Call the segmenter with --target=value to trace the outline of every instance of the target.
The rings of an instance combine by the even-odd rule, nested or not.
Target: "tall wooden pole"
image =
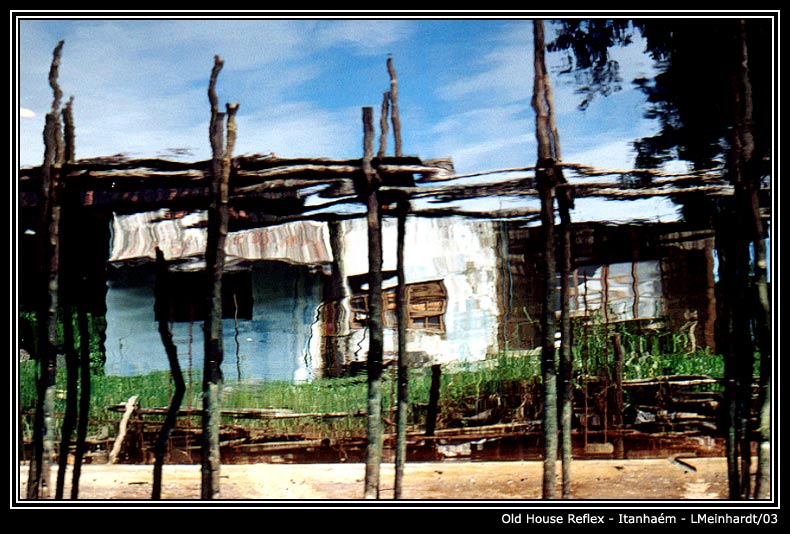
[[[391,113],[391,118],[393,127],[394,143],[395,156],[399,157],[402,156],[401,124],[399,114],[398,91],[398,80],[392,57],[390,55],[387,60],[387,66],[390,78],[390,91]]]
[[[152,489],[152,499],[157,500],[161,498],[162,472],[170,436],[173,429],[176,425],[178,413],[186,390],[185,383],[178,358],[178,351],[169,327],[169,288],[168,271],[162,251],[157,247],[155,251],[156,257],[155,306],[155,318],[158,324],[158,328],[170,367],[175,388],[165,420],[162,425],[155,446],[155,459]]]
[[[79,495],[79,486],[84,455],[87,449],[86,442],[90,411],[91,385],[90,350],[90,331],[85,301],[79,301],[77,310],[78,320],[78,329],[80,341],[80,385],[79,414],[72,475],[71,492],[71,499],[76,500]]]
[[[58,84],[58,75],[62,49],[64,42],[60,41],[54,50],[49,75],[49,83],[53,90],[52,110],[46,115],[44,133],[45,148],[38,202],[39,210],[39,223],[37,231],[39,262],[39,295],[37,304],[38,348],[39,369],[37,406],[34,421],[34,441],[26,496],[30,499],[46,499],[50,497],[51,486],[50,481],[53,456],[55,425],[54,417],[55,395],[58,304],[59,260],[59,227],[60,209],[58,196],[60,171],[63,160],[63,144],[59,117],[62,92]]]
[[[542,263],[544,279],[544,289],[541,322],[541,368],[544,403],[543,414],[543,473],[542,494],[544,499],[553,499],[555,495],[555,480],[557,453],[557,394],[555,348],[555,334],[556,328],[554,311],[555,291],[554,222],[554,207],[555,185],[551,168],[553,164],[548,112],[546,105],[545,82],[545,42],[543,21],[536,19],[533,23],[534,45],[534,87],[532,105],[536,115],[536,137],[538,145],[538,164],[536,170],[536,178],[541,204],[541,220],[544,242]]]
[[[367,444],[365,460],[365,476],[364,499],[375,499],[379,498],[380,469],[382,458],[383,439],[382,426],[382,386],[383,332],[382,271],[383,254],[382,250],[381,210],[378,195],[380,179],[372,166],[374,138],[373,111],[371,107],[363,107],[364,152],[363,161],[363,170],[365,175],[364,192],[367,209],[368,239],[368,286],[368,315],[369,344],[367,360],[368,384]]]
[[[219,434],[221,413],[220,397],[223,379],[221,368],[223,356],[222,303],[222,277],[225,261],[225,245],[228,223],[228,195],[231,157],[236,135],[235,117],[239,104],[227,104],[227,143],[224,142],[225,113],[219,112],[215,87],[217,77],[224,63],[219,56],[215,56],[215,63],[211,74],[208,92],[211,109],[209,133],[212,150],[212,171],[210,193],[211,197],[208,213],[208,220],[206,254],[207,313],[204,323],[203,427],[202,436],[202,474],[201,497],[205,499],[219,498],[220,454]]]
[[[72,437],[78,418],[79,354],[75,346],[75,336],[73,320],[75,307],[73,298],[75,294],[77,266],[73,256],[75,252],[73,247],[75,231],[75,222],[72,208],[66,209],[62,208],[59,224],[59,297],[67,378],[66,397],[66,407],[61,427],[61,435],[58,459],[58,469],[55,498],[61,500],[64,496],[64,490]],[[73,97],[71,97],[62,111],[63,124],[64,162],[74,163]]]
[[[560,212],[561,265],[560,270],[560,299],[561,307],[560,330],[561,335],[560,346],[560,394],[559,421],[561,440],[560,444],[562,465],[562,498],[567,499],[572,498],[571,471],[573,445],[572,441],[573,385],[573,359],[572,350],[573,334],[570,313],[570,275],[572,267],[572,234],[569,208],[563,199],[568,190],[562,190],[557,193]]]
[[[752,316],[756,349],[760,352],[759,373],[758,454],[757,476],[754,497],[760,499],[770,498],[771,462],[771,398],[772,362],[770,297],[768,293],[766,245],[767,233],[760,214],[759,190],[761,177],[760,162],[755,156],[755,148],[759,141],[755,136],[753,92],[749,72],[750,61],[745,20],[737,20],[737,57],[734,81],[736,107],[734,137],[738,139],[733,144],[737,149],[733,176],[737,207],[748,230],[747,238],[753,247],[754,260],[753,265],[754,274],[749,302],[753,311]],[[744,412],[750,415],[752,368],[743,366],[743,382],[748,379],[748,396],[744,388],[744,402],[749,404],[749,409],[744,408]],[[750,438],[746,443],[751,455]]]
[[[397,287],[396,294],[397,302],[398,380],[396,439],[395,476],[394,493],[395,500],[402,498],[404,469],[407,456],[407,424],[409,404],[408,399],[408,368],[406,339],[408,322],[408,298],[406,286],[404,248],[405,244],[406,222],[409,206],[408,200],[400,199],[397,206]]]
[[[740,480],[738,472],[737,441],[737,398],[736,375],[737,349],[735,345],[733,304],[736,300],[734,278],[733,243],[731,237],[734,231],[732,214],[720,212],[715,220],[715,237],[718,262],[719,281],[716,288],[716,346],[723,356],[724,364],[724,385],[725,441],[725,454],[727,461],[728,483],[728,495],[730,499],[738,499],[740,494]]]
[[[573,262],[571,210],[574,206],[574,191],[565,178],[561,166],[554,166],[555,182],[560,186],[557,190],[557,201],[560,220],[559,228],[561,249],[560,258],[560,362],[559,377],[560,389],[558,397],[559,404],[559,425],[561,438],[560,451],[562,470],[562,499],[572,499],[571,470],[573,445],[572,440],[573,390],[573,365],[572,346],[573,340],[570,307],[570,279]],[[553,157],[557,165],[562,163],[561,145],[554,109],[553,88],[544,63],[542,73]]]
[[[397,205],[397,305],[398,375],[398,404],[396,428],[396,447],[394,495],[396,499],[402,498],[403,477],[407,453],[407,445],[406,438],[408,411],[408,366],[406,348],[406,332],[408,324],[408,299],[406,289],[404,252],[406,225],[406,218],[410,207],[407,198],[400,198]],[[391,104],[391,120],[393,127],[395,157],[402,157],[401,123],[399,115],[398,92],[398,78],[390,55],[387,59],[387,67],[390,78],[390,91],[385,93],[385,98],[389,97]],[[378,157],[383,157],[386,145],[384,140],[387,134],[386,115],[381,117],[382,141]],[[389,110],[382,104],[382,114]]]
[[[614,375],[613,379],[614,385],[614,398],[615,410],[613,416],[613,421],[615,430],[614,449],[614,457],[617,459],[624,459],[625,455],[623,435],[623,410],[624,406],[623,379],[624,352],[622,346],[620,335],[616,332],[612,337],[614,353]]]
[[[379,147],[377,155],[380,158],[385,157],[387,148],[387,139],[389,128],[389,121],[391,93],[389,90],[383,93],[381,108],[380,126]]]

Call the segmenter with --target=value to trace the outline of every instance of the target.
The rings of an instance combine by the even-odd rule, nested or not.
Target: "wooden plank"
[[[679,376],[677,377],[657,377],[653,378],[628,380],[623,382],[623,387],[639,387],[663,385],[680,386],[707,385],[720,383],[720,379],[702,376]]]
[[[319,439],[313,440],[288,441],[276,442],[254,443],[223,443],[223,446],[229,446],[235,451],[242,451],[246,453],[267,453],[283,451],[327,446],[332,444],[331,440]]]
[[[458,428],[434,430],[432,437],[420,432],[412,432],[408,434],[410,438],[417,440],[430,439],[442,439],[458,437],[478,439],[484,437],[508,435],[536,434],[541,424],[539,421],[512,423],[504,423],[468,428]]]
[[[119,432],[109,456],[109,463],[117,463],[118,455],[120,453],[123,442],[126,436],[129,421],[138,404],[138,395],[132,395],[125,404],[125,410],[119,425]]]
[[[220,413],[224,416],[253,419],[279,419],[302,418],[328,418],[357,417],[366,415],[365,411],[361,410],[354,412],[321,412],[299,413],[287,409],[261,408],[238,408],[236,409],[222,409]],[[167,415],[168,408],[161,407],[159,408],[140,408],[137,412],[140,416],[151,415]],[[180,409],[178,415],[182,417],[189,416],[201,417],[204,414],[202,409]],[[125,411],[127,404],[120,404],[107,407],[107,411],[118,412]]]

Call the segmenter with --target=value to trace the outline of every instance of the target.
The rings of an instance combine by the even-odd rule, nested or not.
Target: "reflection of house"
[[[693,337],[695,346],[714,348],[714,322],[715,318],[713,238],[712,231],[684,229],[680,223],[614,226],[602,224],[574,224],[572,245],[575,267],[571,273],[570,302],[572,316],[578,320],[605,322],[632,321],[646,323],[662,318],[670,332],[685,332]],[[502,317],[499,332],[500,347],[510,349],[527,349],[540,346],[539,333],[539,319],[541,314],[543,281],[540,272],[542,240],[540,228],[507,224],[502,227],[500,246],[504,257],[508,258],[507,267],[503,269],[501,297]]]
[[[227,242],[227,270],[223,279],[224,359],[223,369],[227,378],[297,380],[320,375],[326,345],[321,338],[330,328],[322,301],[336,264],[329,244],[328,227],[322,223],[296,222],[278,226],[230,233]],[[202,297],[200,289],[200,254],[205,246],[205,230],[200,228],[201,214],[174,218],[165,213],[150,213],[114,218],[110,276],[107,300],[107,372],[127,375],[168,367],[153,317],[154,285],[152,259],[155,245],[165,251],[170,267],[171,291],[178,296],[169,305],[174,334],[184,368],[199,368],[202,361]],[[446,362],[479,358],[496,349],[496,269],[494,225],[457,219],[413,219],[407,225],[406,249],[410,323],[408,349],[413,360]],[[363,220],[351,220],[340,224],[346,251],[341,259],[350,291],[343,305],[347,307],[343,363],[365,360],[367,334],[363,319],[366,312],[367,230]],[[391,358],[395,352],[394,291],[385,289],[385,351]],[[394,270],[395,221],[384,220],[384,270]],[[394,278],[386,279],[385,288],[394,286]]]
[[[497,293],[498,264],[496,252],[497,235],[495,223],[457,218],[433,218],[413,217],[407,220],[404,249],[404,264],[407,287],[409,322],[407,333],[407,351],[412,361],[432,361],[443,363],[480,359],[497,350]],[[345,223],[343,228],[347,250],[344,260],[351,293],[350,306],[354,313],[365,313],[364,279],[367,269],[366,227],[363,220],[353,220]],[[384,271],[392,277],[385,279],[385,335],[384,344],[385,358],[395,356],[397,343],[394,306],[396,223],[386,218],[383,225]],[[366,331],[352,317],[350,347],[366,347]],[[361,351],[348,354],[352,359],[365,354]]]
[[[321,270],[331,259],[323,225],[306,222],[231,233],[227,241],[227,267],[223,280],[224,358],[223,371],[228,379],[298,380],[307,378],[311,368],[308,358],[317,309],[320,303]],[[171,300],[168,305],[174,337],[184,369],[201,369],[203,348],[202,326],[205,303],[201,254],[205,247],[205,230],[198,227],[204,216],[198,213],[174,219],[164,211],[114,218],[107,298],[107,373],[130,375],[168,367],[154,319],[154,272],[151,260],[156,245],[162,249],[170,265],[169,279]]]
[[[284,160],[264,155],[235,158],[230,180],[229,223],[223,309],[226,377],[292,380],[342,372],[344,365],[365,360],[367,344],[365,285],[368,265],[366,221],[359,216],[359,186],[366,178],[361,160]],[[64,167],[61,221],[67,220],[60,231],[62,288],[99,320],[99,338],[106,336],[107,372],[128,374],[168,368],[154,320],[154,249],[159,246],[169,264],[171,299],[166,305],[185,368],[199,368],[202,361],[203,286],[200,275],[206,242],[205,218],[210,162],[181,163],[156,160],[129,161],[115,157]],[[501,190],[428,187],[419,191],[421,200],[440,201],[441,209],[418,209],[406,221],[405,258],[409,321],[407,350],[412,361],[450,362],[476,360],[505,351],[539,347],[538,321],[541,314],[541,228],[488,219],[484,211],[465,212],[471,218],[445,216],[462,212],[447,204],[455,200],[482,197]],[[661,317],[671,329],[686,329],[700,346],[713,346],[713,257],[710,231],[691,231],[678,224],[632,225],[574,224],[573,312],[576,318],[651,321]],[[447,174],[447,162],[423,162],[413,156],[374,160],[382,185],[381,198],[386,214],[392,203],[421,189],[414,174],[427,184]],[[41,169],[26,169],[20,178],[20,260],[27,263],[36,260],[36,210]],[[385,283],[385,358],[393,358],[396,348],[394,309],[396,222],[387,216],[382,223]],[[37,288],[36,268],[20,267],[20,287]],[[19,299],[24,310],[34,307],[35,294],[24,290]]]
[[[223,303],[225,358],[223,368],[227,379],[298,380],[339,372],[347,365],[364,361],[367,348],[367,230],[364,218],[330,224],[304,221],[229,233]],[[444,363],[477,360],[502,351],[533,349],[540,345],[538,327],[541,311],[540,228],[502,222],[452,218],[409,217],[406,227],[405,256],[409,322],[406,347],[411,361]],[[575,318],[615,321],[637,320],[650,321],[660,317],[672,329],[693,333],[697,346],[713,346],[713,257],[711,232],[683,230],[680,225],[607,226],[600,224],[581,224],[574,227],[575,268],[572,275],[571,307]],[[184,370],[202,368],[204,302],[201,258],[206,241],[203,212],[159,211],[112,217],[106,300],[106,372],[127,375],[169,368],[154,320],[154,251],[157,246],[164,252],[170,271],[170,320]],[[397,350],[394,287],[396,228],[395,219],[383,219],[384,265],[385,359],[394,358]],[[334,252],[332,231],[343,244],[339,258]],[[342,273],[345,290],[337,292],[337,272]]]

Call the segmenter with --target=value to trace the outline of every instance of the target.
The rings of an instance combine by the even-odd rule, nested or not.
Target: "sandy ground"
[[[655,500],[659,499],[701,501],[727,498],[726,462],[724,458],[685,458],[693,470],[664,459],[614,460],[577,460],[572,463],[572,483],[574,500]],[[474,499],[495,500],[518,500],[541,499],[542,463],[535,461],[485,462],[440,462],[417,462],[406,464],[403,482],[403,497],[407,500],[465,501]],[[261,464],[223,465],[221,469],[221,500],[275,501],[280,500],[355,500],[363,497],[365,466],[360,463],[342,464]],[[153,469],[151,465],[84,465],[80,483],[80,499],[105,501],[142,500],[150,499]],[[199,465],[165,465],[163,472],[162,498],[170,500],[199,500],[201,480]],[[393,499],[394,469],[392,464],[384,464],[381,470],[380,499]],[[19,496],[24,494],[28,466],[21,466],[18,473]],[[560,483],[558,462],[558,492]]]

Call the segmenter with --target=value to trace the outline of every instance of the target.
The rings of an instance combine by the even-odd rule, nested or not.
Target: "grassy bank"
[[[495,358],[442,368],[438,426],[464,426],[469,417],[490,411],[490,418],[500,421],[513,421],[538,417],[540,410],[540,356],[499,356]],[[223,393],[223,408],[271,408],[316,414],[337,413],[356,414],[366,410],[367,377],[361,376],[325,379],[299,384],[282,382],[246,383],[226,381]],[[141,406],[147,408],[168,406],[174,388],[169,372],[156,372],[141,376],[128,377],[93,375],[91,389],[91,434],[102,433],[102,426],[112,426],[121,416],[107,408],[125,402],[133,395],[137,395]],[[701,350],[692,355],[684,352],[665,354],[626,352],[624,367],[625,379],[677,374],[702,374],[718,378],[723,375],[722,357]],[[227,422],[247,426],[263,427],[273,432],[296,433],[317,433],[328,436],[364,435],[364,417],[351,416],[338,418],[311,417],[277,420],[244,420],[228,418]],[[431,368],[412,369],[410,376],[409,394],[412,410],[410,422],[416,426],[423,423],[430,392]],[[35,380],[38,365],[33,361],[24,361],[19,364],[19,383],[20,405],[23,414],[32,414],[36,403]],[[181,408],[201,409],[201,374],[186,375],[187,393]],[[391,369],[383,377],[383,408],[385,416],[394,418],[393,410],[396,403],[395,371]],[[65,411],[65,370],[58,369],[56,413]],[[22,417],[24,436],[29,439],[31,432],[28,415]],[[576,352],[576,370],[585,369],[580,347]],[[577,386],[581,388],[583,378],[577,373]],[[606,368],[598,367],[594,372],[602,373]],[[192,424],[200,425],[196,417]]]

